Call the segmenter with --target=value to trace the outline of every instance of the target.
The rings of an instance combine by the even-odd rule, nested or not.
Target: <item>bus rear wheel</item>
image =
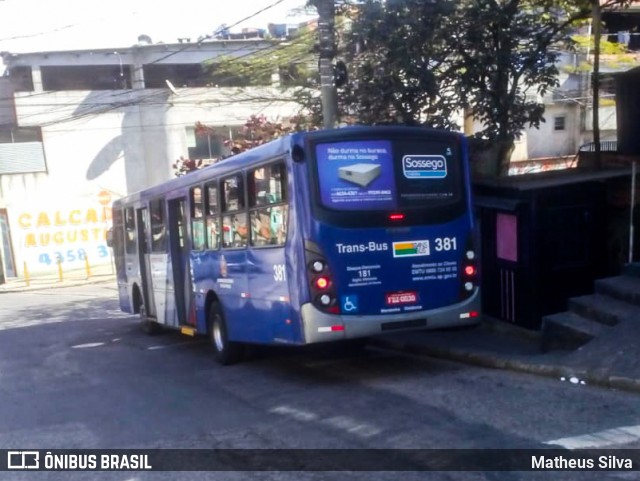
[[[211,344],[214,350],[216,361],[222,365],[230,365],[239,362],[243,355],[243,346],[239,343],[230,341],[228,338],[227,330],[221,308],[218,303],[214,303],[210,308],[208,322],[208,333]]]

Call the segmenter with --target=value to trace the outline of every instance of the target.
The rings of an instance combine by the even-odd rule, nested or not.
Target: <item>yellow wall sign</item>
[[[76,206],[51,210],[28,210],[12,212],[14,232],[19,239],[16,246],[17,254],[35,270],[42,269],[59,262],[70,264],[77,263],[84,263],[86,256],[94,264],[110,262],[109,250],[106,245],[106,233],[111,224],[112,214],[110,206],[96,203],[85,207]]]

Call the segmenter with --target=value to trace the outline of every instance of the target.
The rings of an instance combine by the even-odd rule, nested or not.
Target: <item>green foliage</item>
[[[417,124],[456,129],[455,116],[463,108],[484,125],[477,138],[500,146],[498,174],[505,175],[514,141],[526,126],[537,127],[544,119],[544,107],[538,99],[557,85],[557,51],[580,44],[580,37],[571,39],[572,28],[590,17],[594,0],[345,0],[339,2],[336,26],[338,49],[336,57],[345,61],[349,72],[349,84],[337,90],[341,122]],[[267,77],[279,70],[281,91],[277,98],[297,101],[301,107],[301,115],[307,126],[320,126],[322,121],[317,68],[317,31],[305,31],[287,43],[275,43],[271,49],[243,59],[227,59],[215,65],[215,75],[246,79],[246,86],[262,84]],[[603,9],[628,3],[628,0],[608,0],[601,4]],[[603,52],[615,49],[603,41]],[[309,5],[315,5],[316,0],[309,0]]]
[[[212,82],[218,84],[224,85],[231,80],[236,81],[235,85],[247,86],[272,85],[272,76],[278,73],[283,87],[310,87],[317,73],[312,69],[309,63],[312,57],[315,43],[315,32],[303,28],[295,37],[287,41],[273,41],[273,45],[259,50],[252,54],[245,54],[240,57],[226,56],[207,63],[208,70],[214,79],[221,79],[225,82]],[[246,81],[238,83],[236,79],[246,79]]]
[[[624,55],[628,50],[625,45],[609,41],[603,38],[600,42],[600,51],[601,55]],[[588,50],[593,52],[595,44],[594,36],[584,35],[574,35],[571,39],[575,42],[578,49],[583,52]]]
[[[593,67],[590,63],[586,62],[582,62],[577,65],[578,66],[567,65],[562,67],[562,71],[566,73],[582,73],[591,72],[593,68]]]
[[[556,86],[558,71],[556,65],[558,47],[567,46],[570,41],[570,27],[577,19],[586,15],[587,10],[570,2],[561,2],[529,0],[469,0],[461,2],[459,30],[455,44],[461,65],[459,81],[456,85],[461,99],[476,119],[481,121],[484,127],[477,137],[491,141],[498,141],[505,145],[498,168],[499,175],[507,175],[509,159],[508,155],[515,140],[526,126],[538,127],[544,119],[544,106],[537,99]]]
[[[440,0],[436,2],[426,2],[422,0],[407,0],[383,3],[375,0],[368,0],[362,5],[353,21],[349,46],[347,52],[350,75],[353,80],[346,88],[344,94],[348,113],[360,122],[370,124],[394,122],[411,125],[424,124],[436,127],[455,128],[454,115],[459,106],[453,89],[447,87],[455,83],[456,73],[452,63],[454,53],[450,47],[450,33],[447,29],[448,20],[454,11],[456,2],[451,0]]]

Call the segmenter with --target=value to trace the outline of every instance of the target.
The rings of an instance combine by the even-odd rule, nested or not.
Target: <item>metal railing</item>
[[[609,141],[600,141],[600,148],[601,152],[617,152],[617,140]],[[590,142],[580,146],[579,151],[584,152],[595,152],[595,142]]]

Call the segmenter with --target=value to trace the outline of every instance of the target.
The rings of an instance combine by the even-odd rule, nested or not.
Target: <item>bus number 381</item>
[[[446,251],[457,250],[457,243],[455,237],[446,237],[442,238],[435,238],[435,250],[439,252],[440,251]]]
[[[273,266],[274,274],[274,280],[277,282],[284,282],[286,279],[286,272],[285,265],[283,264],[277,264]]]

